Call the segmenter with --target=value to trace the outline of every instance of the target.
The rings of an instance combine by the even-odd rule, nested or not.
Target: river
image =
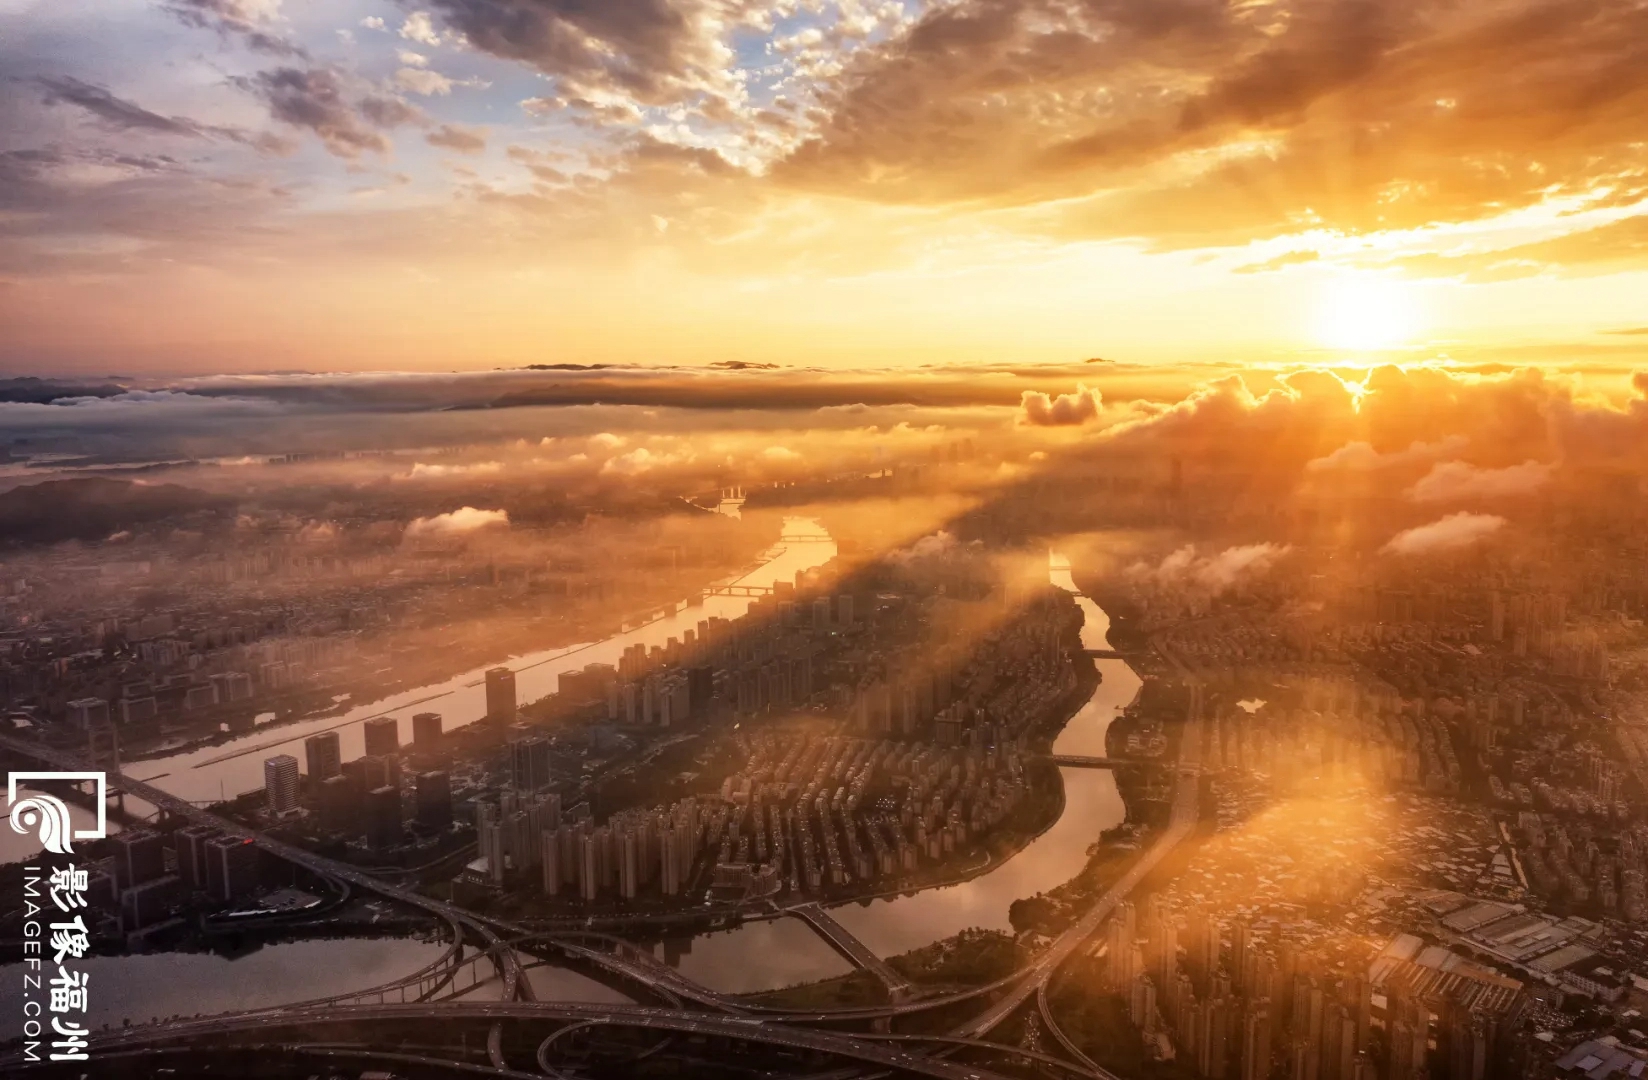
[[[397,718],[402,744],[411,742],[411,715],[427,711],[441,713],[446,731],[483,719],[486,710],[484,680],[486,668],[477,668],[445,681],[402,692],[348,709],[346,713],[255,730],[228,742],[130,763],[123,768],[127,774],[190,801],[218,800],[263,787],[263,760],[284,753],[306,761],[302,741],[316,732],[337,730],[342,761],[364,754],[364,721],[384,715]],[[499,662],[515,671],[518,701],[531,702],[555,692],[560,671],[593,663],[616,665],[624,650],[637,643],[660,647],[712,615],[733,620],[743,616],[755,598],[711,594],[695,605],[680,601],[672,614],[600,640],[522,655]],[[776,581],[793,581],[798,573],[821,565],[837,554],[834,541],[816,539],[825,532],[815,519],[790,518],[784,521],[781,537],[759,566],[736,579],[732,584],[768,588]],[[41,850],[37,838],[0,828],[0,862],[21,862]],[[148,805],[128,797],[127,806],[141,814],[153,811]],[[71,812],[77,821],[88,815]]]
[[[92,972],[98,1023],[140,1022],[154,1016],[230,1011],[316,997],[388,981],[427,962],[438,947],[412,939],[296,942],[272,945],[232,960],[210,954],[176,953],[88,959],[81,967]],[[1125,809],[1110,771],[1064,768],[1065,809],[1056,822],[1019,852],[972,880],[905,896],[836,906],[831,914],[879,955],[891,957],[971,928],[1007,929],[1011,901],[1063,884],[1084,867],[1089,846],[1125,818]],[[301,740],[318,730],[338,729],[345,761],[363,753],[361,725],[368,717],[394,715],[407,741],[413,711],[440,711],[449,729],[479,720],[485,712],[483,668],[445,682],[400,694],[335,716],[253,733],[225,744],[134,764],[129,771],[187,799],[207,799],[259,786],[263,758],[285,751],[303,760]],[[662,957],[702,984],[729,993],[757,992],[845,974],[851,966],[797,919],[783,918],[700,935],[658,950]],[[596,642],[512,658],[520,700],[528,702],[552,692],[562,664],[615,663],[625,647],[635,643],[662,644],[712,614],[735,619],[748,609],[750,598],[713,596],[664,618]],[[1099,660],[1102,681],[1054,742],[1056,753],[1104,756],[1107,727],[1139,690],[1140,680],[1124,661]],[[835,554],[834,542],[811,539],[780,540],[761,566],[737,580],[739,584],[764,586],[822,564]],[[567,970],[536,968],[531,977],[541,1000],[624,1000],[609,988]],[[1075,595],[1084,616],[1082,642],[1089,648],[1108,648],[1109,617],[1090,598]],[[21,985],[20,965],[0,966],[0,1007]],[[817,537],[823,532],[816,520],[789,519],[783,528],[785,537]],[[1076,594],[1067,563],[1053,556],[1051,582]],[[6,851],[8,861],[26,858],[32,850]]]
[[[1000,865],[968,881],[893,898],[842,904],[829,913],[878,955],[888,957],[919,948],[972,927],[1009,930],[1008,910],[1013,901],[1063,884],[1085,867],[1088,849],[1104,831],[1125,820],[1125,807],[1110,770],[1061,768],[1066,800],[1063,813],[1050,828]],[[842,974],[850,968],[828,945],[822,954],[796,936],[791,928],[805,929],[798,920],[786,918],[775,923],[755,923],[695,938],[691,950],[674,963],[685,974],[724,993],[767,990]],[[1123,660],[1097,660],[1102,682],[1062,731],[1052,747],[1058,754],[1106,756],[1106,735],[1111,722],[1136,697],[1142,681]],[[1066,560],[1055,554],[1050,559],[1050,582],[1073,593],[1084,616],[1081,640],[1086,648],[1109,649],[1109,618],[1097,604],[1077,591]],[[811,942],[824,945],[814,934]]]

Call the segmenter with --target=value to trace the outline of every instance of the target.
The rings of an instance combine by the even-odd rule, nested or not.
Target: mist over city
[[[1633,1080],[1648,1072],[1648,19],[1641,0],[458,0],[0,0],[0,738],[9,814],[0,834],[0,1070],[8,1077],[659,1080]]]

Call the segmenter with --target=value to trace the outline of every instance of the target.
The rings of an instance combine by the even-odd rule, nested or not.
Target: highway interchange
[[[397,982],[336,998],[243,1013],[165,1022],[101,1034],[94,1039],[92,1050],[120,1054],[145,1047],[159,1049],[209,1039],[212,1045],[296,1045],[269,1038],[349,1024],[354,1041],[374,1025],[438,1019],[491,1021],[488,1045],[491,1075],[522,1075],[509,1067],[502,1050],[504,1023],[551,1022],[557,1025],[610,1025],[670,1033],[726,1038],[780,1049],[816,1053],[906,1074],[957,1080],[995,1080],[999,1073],[882,1043],[899,1037],[819,1030],[807,1025],[893,1018],[1000,994],[989,1006],[942,1037],[916,1041],[1018,1054],[1016,1050],[987,1041],[989,1034],[1037,998],[1045,1026],[1076,1063],[1063,1066],[1081,1075],[1108,1078],[1059,1030],[1046,1003],[1050,979],[1126,897],[1194,828],[1198,817],[1197,758],[1200,720],[1192,717],[1184,729],[1169,827],[1119,881],[1024,970],[991,985],[917,999],[881,960],[868,965],[861,943],[829,938],[858,965],[879,974],[895,993],[887,1005],[802,1011],[751,1005],[701,986],[619,938],[606,934],[544,934],[477,914],[377,878],[361,870],[272,839],[121,774],[110,774],[108,784],[171,814],[246,837],[271,854],[321,876],[427,912],[480,939],[502,978],[501,1001],[426,1000],[410,1003],[346,1004],[394,987],[440,985],[442,971],[456,965],[458,940],[444,958]],[[657,1007],[535,1002],[514,945],[537,941],[647,989],[667,1002]],[[76,758],[23,739],[0,735],[0,747],[68,771],[85,767]],[[821,911],[792,912],[826,928],[835,921]],[[16,1054],[0,1059],[7,1067],[21,1064]]]

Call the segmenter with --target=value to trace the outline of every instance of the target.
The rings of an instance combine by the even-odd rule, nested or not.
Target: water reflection
[[[233,959],[212,953],[162,953],[119,956],[89,956],[73,962],[73,970],[88,974],[88,1021],[94,1026],[119,1026],[127,1020],[136,1025],[171,1016],[235,1012],[331,996],[393,981],[438,959],[447,950],[443,943],[409,938],[377,938],[298,941],[269,945]],[[19,1016],[24,982],[24,964],[0,966],[0,1015]]]
[[[723,993],[752,993],[849,974],[853,966],[798,918],[784,917],[763,922],[749,923],[733,930],[709,933],[693,937],[680,954],[665,946],[656,951],[673,966],[697,982]]]

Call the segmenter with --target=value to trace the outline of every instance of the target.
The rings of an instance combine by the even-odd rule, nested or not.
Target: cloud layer
[[[1393,536],[1383,547],[1384,552],[1395,555],[1414,556],[1458,550],[1475,544],[1495,534],[1507,524],[1506,519],[1501,516],[1466,512],[1457,512],[1428,524],[1407,529]]]

